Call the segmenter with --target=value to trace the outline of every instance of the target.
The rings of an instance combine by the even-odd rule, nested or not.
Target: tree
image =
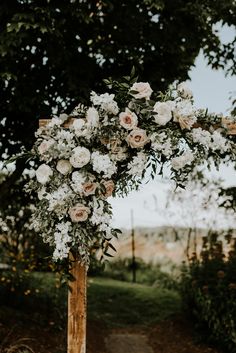
[[[22,144],[29,147],[32,142],[39,117],[48,116],[58,108],[68,110],[78,101],[87,102],[90,89],[100,90],[102,79],[111,76],[115,78],[128,73],[133,64],[137,67],[141,78],[150,82],[154,89],[163,89],[175,80],[185,80],[201,47],[213,68],[226,67],[227,72],[234,74],[235,69],[233,53],[235,40],[227,45],[221,43],[214,26],[221,20],[222,24],[235,25],[236,19],[234,1],[187,0],[128,0],[115,1],[105,0],[94,1],[82,0],[40,0],[2,0],[0,7],[0,58],[1,118],[4,122],[0,127],[2,143],[0,149],[1,156],[5,151],[9,155],[16,152]]]

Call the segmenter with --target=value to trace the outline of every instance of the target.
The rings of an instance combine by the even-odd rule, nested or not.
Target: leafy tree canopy
[[[213,68],[224,68],[229,74],[235,74],[236,68],[233,54],[235,41],[227,44],[221,43],[215,24],[236,25],[235,0],[141,0],[121,0],[117,1],[105,0],[90,1],[84,0],[2,0],[0,6],[0,61],[1,119],[4,123],[0,125],[1,141],[1,156],[5,152],[11,154],[19,150],[20,145],[31,145],[38,122],[39,117],[47,116],[61,108],[67,111],[78,101],[87,102],[90,89],[100,91],[102,79],[110,76],[117,78],[130,72],[131,66],[135,65],[138,69],[141,80],[149,81],[154,89],[164,89],[175,80],[184,80],[188,78],[188,72],[201,48]]]

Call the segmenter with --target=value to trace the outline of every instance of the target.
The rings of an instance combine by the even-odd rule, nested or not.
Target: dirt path
[[[152,349],[148,343],[148,339],[146,335],[142,334],[128,333],[112,333],[106,338],[105,342],[106,348],[108,353],[153,353]]]

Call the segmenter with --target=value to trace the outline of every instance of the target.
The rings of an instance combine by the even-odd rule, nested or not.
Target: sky
[[[113,198],[111,201],[113,208],[113,225],[120,228],[130,228],[131,224],[131,209],[133,210],[134,218],[134,225],[139,226],[152,227],[166,225],[174,223],[181,226],[184,225],[183,220],[171,217],[165,210],[165,206],[168,190],[170,189],[174,190],[174,186],[167,183],[162,180],[158,179],[143,186],[139,192],[131,192],[126,198]],[[211,69],[207,64],[206,60],[201,52],[196,60],[195,65],[190,72],[190,80],[187,82],[193,93],[196,108],[208,108],[209,112],[215,112],[227,115],[231,104],[229,98],[231,92],[236,92],[236,77],[225,77],[223,70],[216,71]],[[208,174],[211,179],[223,178],[225,186],[235,185],[236,176],[233,167],[221,166],[219,173],[214,167]],[[220,37],[223,42],[229,41],[234,33],[231,28],[224,27],[220,32]]]

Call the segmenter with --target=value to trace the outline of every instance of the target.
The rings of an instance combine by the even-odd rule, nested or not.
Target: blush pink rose
[[[106,198],[110,197],[110,195],[111,197],[115,187],[115,185],[113,181],[111,180],[106,180],[108,181],[104,181],[102,182],[104,187],[105,187],[105,191],[103,195]]]
[[[132,130],[133,129],[137,126],[138,122],[138,119],[136,114],[132,112],[127,108],[126,107],[125,112],[121,112],[119,115],[119,121],[121,126],[128,130]]]
[[[82,222],[87,220],[90,213],[90,209],[82,204],[79,203],[69,209],[68,213],[73,223],[74,222]]]
[[[83,194],[86,196],[92,195],[96,193],[95,192],[97,188],[97,183],[91,182],[87,182],[82,185],[83,190]]]
[[[147,136],[146,131],[142,129],[137,129],[139,128],[132,130],[128,136],[127,136],[126,140],[130,147],[133,148],[140,148],[144,147],[145,144],[149,142],[149,140]]]
[[[145,82],[137,82],[133,84],[130,90],[131,91],[135,91],[138,93],[131,93],[132,96],[137,99],[146,98],[144,99],[149,99],[153,91],[150,86],[149,83]]]

